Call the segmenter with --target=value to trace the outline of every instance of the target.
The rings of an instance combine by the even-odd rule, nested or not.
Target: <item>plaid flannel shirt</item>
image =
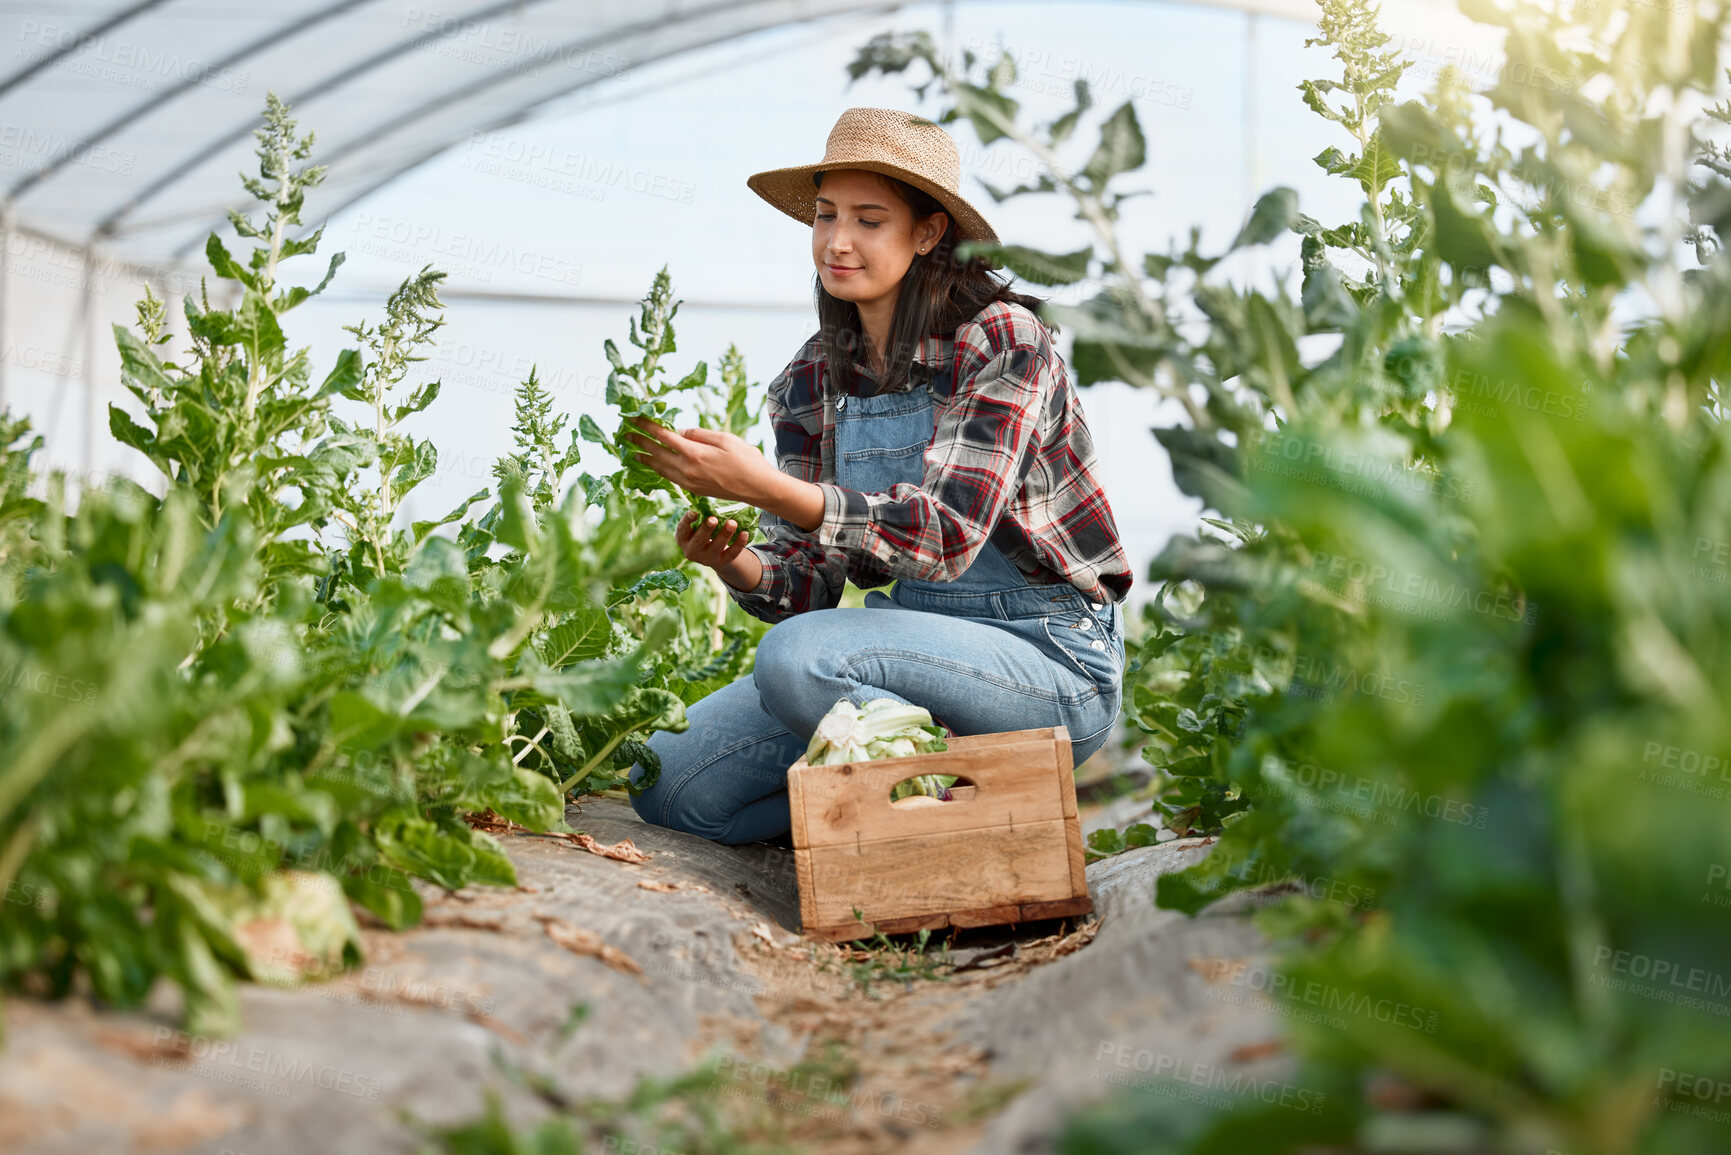
[[[750,545],[764,566],[761,580],[752,591],[728,590],[743,609],[766,622],[838,604],[846,580],[867,589],[901,578],[944,582],[961,576],[989,538],[1033,583],[1067,581],[1095,602],[1124,600],[1133,579],[1097,470],[1097,458],[1081,407],[1045,326],[1023,305],[994,301],[949,337],[927,337],[917,349],[908,389],[954,365],[950,395],[934,397],[934,436],[926,452],[921,485],[897,484],[886,493],[863,493],[834,484],[835,387],[826,388],[822,339],[815,334],[767,388],[778,467],[787,474],[822,486],[824,518],[814,531],[803,530],[766,511],[759,522],[768,540]],[[852,366],[868,386],[876,385],[863,365]]]

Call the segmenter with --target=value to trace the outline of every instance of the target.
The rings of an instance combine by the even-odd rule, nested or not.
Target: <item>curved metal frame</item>
[[[327,220],[439,156],[472,131],[494,132],[530,117],[533,109],[605,78],[590,76],[577,79],[572,84],[539,94],[534,101],[479,126],[442,135],[437,144],[416,154],[410,161],[392,167],[381,179],[369,183],[324,213]],[[326,156],[327,165],[375,143],[402,127],[421,119],[456,100],[464,98],[501,81],[499,77],[486,77],[462,89],[406,111],[370,133],[340,146]],[[613,34],[593,39],[571,42],[543,53],[535,59],[556,60],[570,51],[617,43]],[[850,3],[839,13],[824,13],[824,17],[843,14],[892,11],[901,6],[898,0],[871,0],[867,3]],[[786,22],[767,22],[742,27],[727,37],[703,41],[701,47],[708,47],[759,32]],[[651,63],[694,50],[692,45],[680,45],[659,53],[636,59],[638,64]],[[712,11],[745,9],[781,0],[732,0],[712,7]],[[621,33],[625,39],[652,34],[674,21],[665,19]],[[174,250],[172,257],[175,263],[204,242],[202,233]],[[692,12],[679,14],[690,18]]]
[[[694,8],[676,2],[667,5],[653,18],[619,25],[569,41],[526,59],[522,66],[475,80],[417,105],[343,145],[327,162],[332,164],[432,114],[504,84],[526,70],[573,51],[654,34],[680,22],[775,4],[778,0],[717,0]],[[136,231],[125,226],[131,217],[198,167],[244,139],[262,122],[251,116],[245,122],[225,128],[101,216],[92,229],[87,243]],[[199,78],[189,78],[151,94],[89,134],[61,155],[19,178],[0,201],[8,203],[52,180],[84,149],[112,138],[150,113],[167,106],[197,86]],[[451,34],[449,21],[346,65],[288,97],[293,105],[335,92],[412,51]],[[718,44],[774,26],[899,7],[893,0],[815,0],[798,17],[745,21],[739,28],[648,57],[652,61]],[[579,77],[571,86],[526,94],[520,106],[479,126],[465,126],[462,133],[445,133],[440,148],[420,150],[379,181],[367,183],[362,195],[379,189],[431,159],[475,127],[491,130],[521,121],[538,107],[587,85],[600,77]],[[373,0],[338,0],[229,51],[212,68],[226,68],[312,31]],[[0,96],[28,82],[45,69],[81,50],[107,31],[158,8],[166,0],[140,0],[81,32],[75,41],[0,81]],[[1216,7],[1307,21],[1311,11],[1309,0],[1171,0],[1186,5]],[[461,14],[462,25],[486,21],[527,7],[568,0],[497,0]],[[173,260],[186,250],[176,248]]]
[[[202,77],[194,77],[170,86],[105,124],[67,149],[62,156],[20,178],[5,195],[5,200],[11,202],[38,184],[51,178],[76,156],[109,139],[151,112],[173,101],[202,82]],[[209,72],[219,72],[348,11],[376,0],[340,0],[288,27],[257,38],[207,67]],[[6,89],[0,86],[0,96]]]
[[[40,72],[81,51],[93,41],[108,31],[162,4],[167,0],[143,0],[129,7],[121,10],[78,35],[75,42],[32,62],[0,82],[0,97],[28,81]]]

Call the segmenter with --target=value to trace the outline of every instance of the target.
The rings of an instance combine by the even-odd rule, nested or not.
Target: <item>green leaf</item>
[[[252,365],[266,366],[278,364],[286,343],[275,314],[268,301],[254,290],[249,288],[233,315],[232,341],[244,348]]]
[[[611,640],[612,624],[604,610],[591,608],[578,611],[552,630],[538,648],[540,655],[549,667],[557,670],[581,662],[604,656]]]
[[[956,107],[972,124],[981,145],[987,146],[1008,135],[1002,125],[1014,124],[1019,106],[1015,100],[1003,93],[962,83],[955,90]]]
[[[343,349],[338,355],[336,363],[317,391],[316,396],[323,397],[338,394],[349,397],[353,388],[359,383],[364,372],[364,361],[357,349]]]
[[[1268,243],[1293,228],[1297,221],[1298,196],[1295,190],[1282,186],[1268,192],[1258,199],[1249,217],[1230,246],[1231,251],[1248,245]]]
[[[222,278],[241,282],[249,289],[256,289],[258,284],[256,276],[243,268],[235,261],[217,235],[213,231],[208,237],[205,250],[207,259],[216,275]]]
[[[657,591],[668,591],[679,594],[689,587],[690,579],[679,569],[653,571],[640,578],[629,587],[616,588],[608,594],[607,605],[612,606],[635,600]]]
[[[489,496],[490,491],[485,488],[469,496],[459,505],[438,519],[430,521],[417,521],[412,523],[411,533],[414,540],[418,545],[435,529],[457,521],[462,518],[473,504]]]
[[[590,661],[561,670],[538,670],[527,675],[531,688],[546,700],[558,703],[575,716],[586,717],[605,713],[614,708],[636,686],[639,664],[633,659],[623,658],[603,661]]]
[[[111,433],[117,440],[142,452],[149,453],[155,446],[155,434],[136,424],[126,412],[111,403],[109,407],[109,428]]]
[[[1140,168],[1146,162],[1146,142],[1131,101],[1125,101],[1101,126],[1099,143],[1080,175],[1090,181],[1096,190],[1102,189],[1113,176]]]
[[[326,289],[338,270],[347,258],[344,252],[337,252],[332,256],[325,274],[315,287],[309,289],[299,286],[293,287],[283,294],[278,309],[279,313],[288,311],[313,296],[319,295]]]
[[[1093,250],[1091,246],[1066,254],[1052,254],[1021,246],[1009,245],[994,245],[978,242],[965,242],[958,247],[957,259],[965,260],[977,255],[1000,263],[1026,281],[1043,285],[1059,285],[1076,283],[1086,276]]]

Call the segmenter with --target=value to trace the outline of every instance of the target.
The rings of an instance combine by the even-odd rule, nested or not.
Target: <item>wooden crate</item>
[[[950,738],[945,752],[813,767],[802,757],[787,772],[803,932],[815,938],[836,941],[930,928],[982,926],[1090,913],[1068,731],[1063,726]],[[957,775],[975,784],[954,790],[953,800],[937,804],[891,804],[891,788],[909,777],[934,773]]]

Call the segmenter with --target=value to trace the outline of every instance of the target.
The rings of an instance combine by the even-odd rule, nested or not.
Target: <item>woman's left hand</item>
[[[779,471],[754,447],[736,434],[698,427],[675,431],[648,420],[633,420],[629,423],[640,433],[623,433],[620,438],[637,448],[636,461],[694,494],[762,506]]]

